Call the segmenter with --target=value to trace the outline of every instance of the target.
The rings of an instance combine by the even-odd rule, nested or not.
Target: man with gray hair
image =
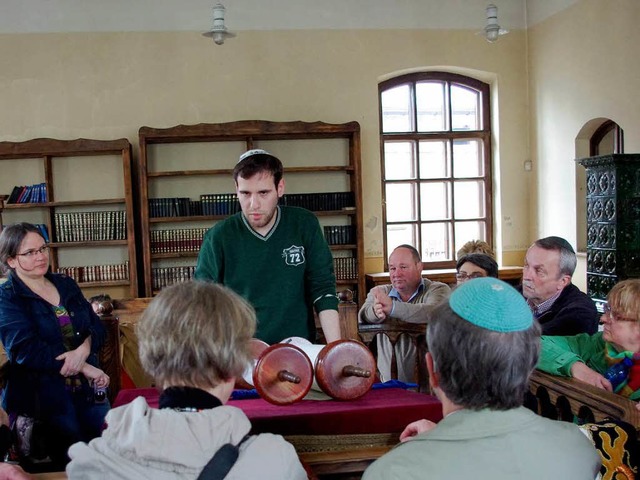
[[[543,418],[522,406],[530,375],[537,363],[540,347],[540,328],[523,298],[513,287],[495,278],[485,277],[464,283],[454,290],[448,300],[437,308],[427,326],[428,351],[426,361],[430,386],[442,403],[443,419],[437,425],[427,420],[419,420],[408,425],[400,436],[401,444],[375,462],[365,472],[363,480],[419,478],[488,479],[495,480],[561,478],[566,480],[595,478],[600,466],[600,457],[587,437],[574,424]]]
[[[542,326],[542,334],[567,336],[582,333],[595,334],[598,329],[599,316],[594,302],[571,282],[577,263],[575,251],[565,239],[555,236],[550,236],[535,241],[528,250],[524,261],[522,292],[535,317]]]

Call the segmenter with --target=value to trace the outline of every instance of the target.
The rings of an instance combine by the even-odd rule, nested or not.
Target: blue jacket
[[[60,371],[64,362],[54,358],[66,351],[61,330],[53,306],[30,290],[12,271],[8,280],[0,286],[0,341],[6,350],[9,362],[9,371],[7,383],[3,396],[3,407],[9,412],[36,416],[46,418],[53,414],[61,412],[65,404],[65,383]],[[99,318],[94,312],[74,280],[64,275],[47,273],[45,277],[54,284],[60,295],[60,302],[69,313],[75,334],[74,348],[80,345],[87,337],[91,335],[91,353],[87,359],[88,363],[97,366],[97,353],[105,341],[105,330]]]

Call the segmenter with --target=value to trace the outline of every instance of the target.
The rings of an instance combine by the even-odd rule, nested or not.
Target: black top
[[[207,409],[211,409],[222,405],[222,402],[216,397],[200,389],[193,387],[169,387],[162,392],[159,399],[159,408],[188,409],[202,410]]]
[[[563,289],[561,294],[549,310],[539,317],[538,320],[542,327],[542,335],[566,336],[575,335],[582,333],[595,334],[598,330],[599,316],[594,301],[572,284],[570,284]]]
[[[11,445],[11,432],[9,428],[5,425],[0,425],[0,462],[3,460]]]

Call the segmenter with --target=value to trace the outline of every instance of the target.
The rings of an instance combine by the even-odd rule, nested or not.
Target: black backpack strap
[[[236,445],[229,443],[222,446],[213,456],[205,466],[197,478],[197,480],[223,480],[234,465],[239,457],[239,446],[251,437],[247,435]]]

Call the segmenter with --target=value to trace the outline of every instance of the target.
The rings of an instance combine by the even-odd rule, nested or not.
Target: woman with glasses
[[[44,441],[44,451],[54,463],[53,468],[63,468],[68,461],[67,452],[69,445],[79,441],[87,441],[100,435],[109,404],[94,393],[94,389],[103,391],[109,384],[109,377],[97,367],[97,353],[105,340],[105,330],[74,280],[64,275],[49,272],[49,248],[36,226],[28,223],[16,223],[5,227],[0,234],[0,267],[7,276],[7,281],[0,285],[0,339],[7,353],[9,364],[8,378],[3,397],[3,405],[22,436],[32,439],[31,457],[39,455],[33,449],[35,443]],[[26,468],[30,468],[29,458],[24,458]]]
[[[498,266],[495,260],[489,255],[481,253],[473,253],[462,256],[457,262],[456,271],[457,286],[471,279],[485,277],[498,277]]]
[[[608,391],[614,391],[633,400],[640,400],[640,279],[632,279],[619,282],[610,291],[601,320],[603,330],[593,335],[583,334],[572,336],[542,336],[542,347],[538,366],[540,370],[556,375],[572,377]]]

